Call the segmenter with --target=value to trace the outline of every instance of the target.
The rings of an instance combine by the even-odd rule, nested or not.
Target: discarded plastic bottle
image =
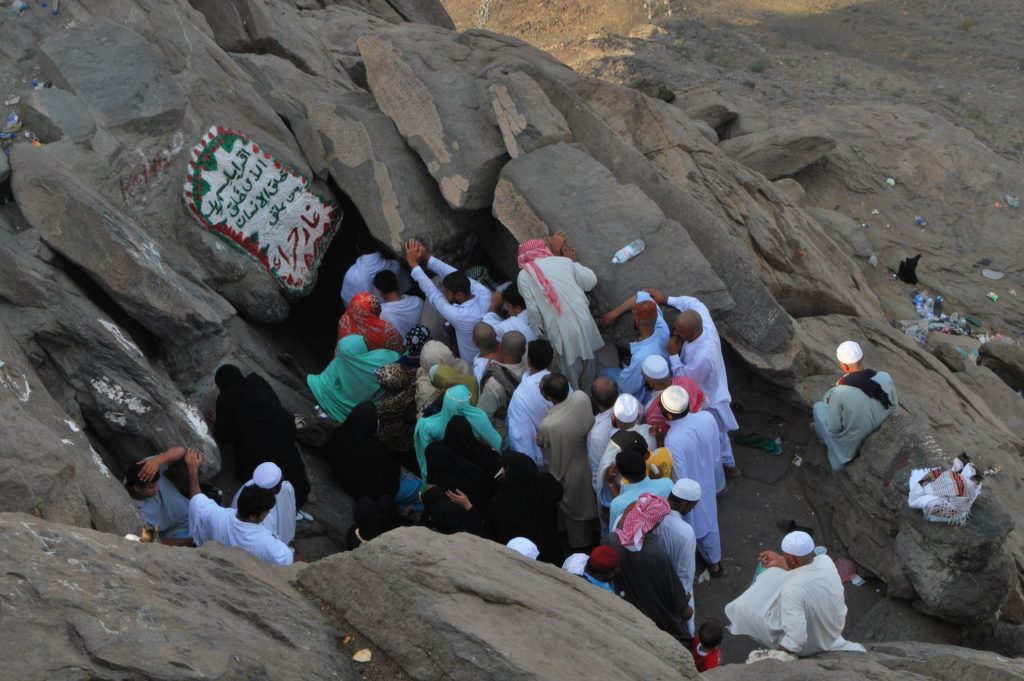
[[[929,319],[933,316],[934,304],[934,299],[930,297],[925,300],[924,305],[924,317]]]
[[[933,311],[932,310],[933,317],[938,318],[942,318],[942,310],[944,299],[943,295],[937,295],[934,300]]]
[[[645,249],[645,242],[641,239],[636,239],[625,246],[616,252],[612,259],[612,264],[622,264],[642,253]]]
[[[919,226],[923,227],[928,225],[928,221],[923,217],[919,215],[918,215],[916,216],[915,217],[915,223]]]

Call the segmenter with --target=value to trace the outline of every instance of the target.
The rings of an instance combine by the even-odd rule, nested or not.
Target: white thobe
[[[590,312],[589,303],[585,294],[597,285],[597,275],[588,268],[565,257],[552,256],[535,260],[560,299],[561,315],[547,299],[544,290],[531,273],[526,270],[520,271],[517,278],[518,288],[526,303],[530,327],[550,342],[556,354],[567,367],[577,361],[594,359],[595,353],[605,343]]]
[[[827,555],[818,555],[810,564],[788,571],[777,568],[770,568],[761,573],[753,584],[741,595],[725,607],[725,613],[731,623],[729,629],[733,635],[748,635],[762,645],[771,648],[782,647],[799,656],[807,656],[829,651],[866,652],[863,646],[845,640],[842,636],[847,611],[841,579],[833,562]]]
[[[602,482],[598,475],[598,470],[604,453],[610,441],[611,436],[615,429],[612,422],[613,410],[609,408],[595,416],[595,422],[587,438],[588,460],[593,478],[593,487],[596,495],[600,490]]]
[[[689,604],[692,609],[694,605],[693,585],[695,578],[697,541],[693,530],[677,511],[672,510],[659,524],[649,536],[652,540],[661,545],[669,557],[678,578],[684,589],[689,596]],[[694,635],[694,623],[692,615],[688,623],[691,635]]]
[[[711,414],[702,411],[689,414],[680,420],[669,421],[669,428],[664,444],[671,454],[673,465],[672,475],[674,480],[688,478],[698,482],[701,488],[701,500],[690,514],[690,521],[704,556],[712,564],[720,561],[719,531],[718,527],[715,472],[719,467],[719,432],[717,422]],[[713,552],[717,551],[719,555],[707,555],[708,551]]]
[[[495,331],[499,342],[504,334],[510,331],[517,331],[522,332],[528,342],[537,339],[537,334],[529,324],[529,311],[524,309],[520,314],[504,319],[495,312],[489,312],[484,316],[483,321],[489,324]]]
[[[417,296],[409,295],[402,295],[398,301],[387,301],[381,300],[381,310],[380,318],[393,324],[403,339],[412,327],[419,324],[423,308],[423,300]]]
[[[408,277],[397,261],[385,258],[381,253],[377,252],[359,256],[350,268],[345,273],[340,294],[346,308],[349,307],[352,297],[363,291],[373,292],[375,290],[372,283],[373,277],[379,272],[385,269],[391,270],[396,275],[399,293],[403,293],[409,289],[410,285]]]
[[[551,373],[546,369],[533,374],[525,374],[522,380],[513,393],[507,411],[508,433],[508,446],[512,451],[519,452],[531,457],[540,469],[545,469],[547,465],[544,453],[535,441],[541,423],[553,405],[541,395],[539,385],[544,376]]]
[[[471,364],[478,354],[478,350],[473,342],[472,335],[473,328],[489,310],[491,291],[484,285],[470,278],[470,292],[473,297],[464,303],[449,303],[442,292],[418,264],[412,271],[412,276],[426,296],[428,301],[437,311],[454,329],[458,346],[460,358]],[[427,263],[427,267],[442,278],[455,271],[455,268],[432,256]]]
[[[275,505],[261,524],[271,531],[274,536],[286,544],[290,544],[294,538],[296,529],[296,500],[294,488],[290,482],[283,480],[281,489],[275,497]],[[231,508],[237,509],[238,498],[242,490],[240,487],[232,499]]]
[[[215,541],[226,546],[237,547],[270,564],[283,566],[292,564],[294,560],[293,551],[261,524],[242,521],[238,518],[236,509],[222,507],[203,493],[191,497],[189,513],[190,533],[196,545],[201,546],[208,541]]]

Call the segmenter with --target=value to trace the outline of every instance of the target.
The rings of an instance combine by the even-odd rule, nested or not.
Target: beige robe
[[[573,520],[584,521],[597,518],[597,506],[591,483],[592,477],[587,454],[587,437],[595,421],[589,397],[583,391],[575,391],[563,402],[554,406],[542,422],[538,432],[538,442],[550,455],[549,472],[562,484],[564,493],[560,506],[567,517]]]

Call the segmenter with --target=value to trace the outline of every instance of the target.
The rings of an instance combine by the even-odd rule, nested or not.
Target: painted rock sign
[[[285,290],[296,295],[308,294],[314,284],[320,261],[335,232],[335,207],[309,191],[311,182],[290,165],[277,159],[237,131],[214,126],[193,149],[184,194],[185,203],[202,225],[235,246],[244,250],[263,264]]]

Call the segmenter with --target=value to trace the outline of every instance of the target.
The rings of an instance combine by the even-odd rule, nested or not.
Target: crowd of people
[[[595,272],[579,262],[565,233],[520,244],[516,280],[497,285],[483,267],[462,271],[436,257],[417,239],[405,245],[406,268],[369,245],[345,274],[341,294],[344,304],[334,356],[318,374],[289,363],[303,377],[323,422],[335,427],[322,452],[339,487],[356,502],[346,547],[351,550],[400,525],[423,525],[441,533],[465,532],[493,540],[531,559],[550,563],[626,600],[692,651],[698,669],[716,666],[724,627],[711,619],[697,626],[694,616],[698,561],[713,579],[723,575],[717,499],[730,478],[740,477],[728,434],[737,429],[719,334],[708,308],[697,298],[645,288],[599,318],[592,314],[588,294],[599,283]],[[227,364],[216,371],[217,403],[210,416],[216,441],[242,486],[228,508],[203,490],[197,477],[202,454],[179,446],[137,463],[126,474],[125,485],[149,524],[159,527],[164,541],[198,546],[210,540],[237,546],[270,563],[284,566],[302,558],[290,547],[311,488],[296,443],[296,416],[284,408],[266,379]],[[733,632],[751,635],[764,645],[801,655],[854,647],[841,638],[846,609],[837,569],[803,531],[786,535],[781,554],[762,553],[763,571],[749,590],[727,608]],[[844,375],[814,410],[814,426],[836,471],[850,462],[862,442],[898,404],[889,375],[865,368],[859,344],[848,340],[836,352]],[[637,337],[617,366],[599,366],[605,341],[600,331],[628,313]],[[187,495],[162,475],[179,460],[188,472]],[[679,311],[671,325],[665,317],[666,308]]]

